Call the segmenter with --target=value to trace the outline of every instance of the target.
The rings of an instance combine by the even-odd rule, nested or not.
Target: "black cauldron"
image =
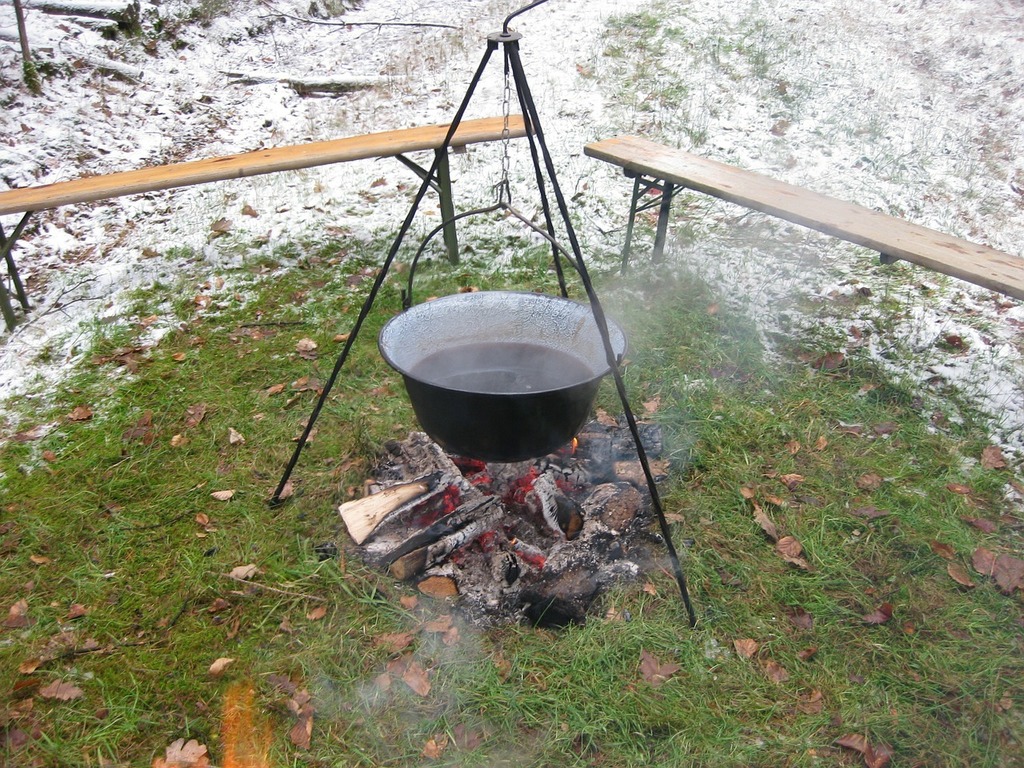
[[[415,306],[388,321],[379,335],[378,345],[385,361],[402,375],[415,413],[424,431],[451,454],[489,461],[514,462],[546,455],[569,442],[586,422],[601,379],[610,372],[604,345],[590,306],[559,297],[521,292],[487,291],[451,295]],[[610,342],[617,358],[625,352],[625,335],[615,323],[608,321]]]

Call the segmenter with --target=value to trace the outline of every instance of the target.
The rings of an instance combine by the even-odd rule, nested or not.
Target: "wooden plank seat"
[[[622,167],[635,181],[623,260],[627,261],[633,222],[640,198],[647,190],[655,189],[661,192],[659,221],[655,240],[656,258],[660,257],[672,194],[676,187],[684,187],[787,220],[877,251],[885,262],[901,259],[1018,299],[1024,299],[1024,257],[1009,254],[801,187],[635,136],[621,136],[585,145],[585,155]]]
[[[449,124],[439,124],[259,150],[251,152],[80,178],[46,185],[0,191],[0,215],[23,213],[23,218],[7,238],[0,227],[0,245],[14,291],[0,285],[0,304],[8,329],[14,326],[15,319],[12,296],[27,310],[29,306],[11,251],[29,216],[36,212],[71,204],[78,204],[149,192],[376,157],[397,157],[425,179],[428,172],[403,156],[408,153],[425,150],[439,150],[449,129]],[[458,150],[471,144],[526,136],[522,115],[511,115],[508,120],[508,133],[503,116],[461,121],[449,146]],[[447,221],[453,214],[447,155],[438,154],[438,171],[432,181],[440,196],[442,217]],[[457,255],[453,224],[445,232],[445,241],[451,256]]]

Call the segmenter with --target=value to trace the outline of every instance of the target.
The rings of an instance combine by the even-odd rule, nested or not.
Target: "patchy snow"
[[[1024,6],[1012,0],[818,2],[742,0],[552,0],[515,20],[527,73],[564,190],[573,197],[581,236],[594,254],[612,254],[620,246],[630,184],[614,169],[582,156],[586,141],[632,131],[1020,255],[1024,238]],[[415,0],[368,0],[343,14],[348,27],[320,12],[309,24],[310,9],[341,8],[339,0],[269,0],[253,3],[206,0],[142,1],[143,38],[106,40],[94,25],[27,10],[30,39],[38,59],[59,73],[46,79],[43,96],[33,98],[20,86],[20,57],[10,5],[0,8],[0,182],[18,187],[183,160],[450,120],[484,52],[484,40],[519,3],[473,0],[444,4]],[[82,324],[124,315],[126,289],[175,275],[177,247],[201,252],[213,277],[237,258],[237,238],[262,237],[272,244],[340,229],[361,237],[395,229],[407,211],[411,173],[392,159],[283,173],[60,209],[38,215],[14,253],[38,309],[0,347],[1,398],[59,379],[62,364],[73,359]],[[846,337],[847,347],[862,346],[897,376],[912,376],[926,392],[955,386],[992,415],[992,439],[1024,456],[1024,393],[1021,356],[1024,315],[1018,303],[917,268],[898,272],[877,267],[863,250],[695,195],[676,202],[671,261],[699,272],[756,320],[765,339],[830,321],[833,301],[855,301],[862,335]],[[491,202],[500,164],[500,145],[476,146],[454,160],[457,203],[464,208]],[[326,76],[378,79],[377,87],[329,97],[301,96],[276,78]],[[495,56],[467,117],[501,114],[501,67]],[[516,201],[533,206],[530,162],[521,144],[514,147],[510,172]],[[185,20],[194,8],[232,7],[205,25]],[[223,217],[232,221],[233,236],[210,241],[210,225]],[[114,77],[94,65],[103,59],[140,75]],[[794,296],[818,296],[820,314],[793,306]],[[426,232],[440,220],[429,197],[421,211]],[[639,36],[646,14],[660,22]],[[658,87],[642,93],[640,72]],[[624,26],[620,33],[604,34],[608,21]],[[399,21],[439,26],[385,26]],[[18,221],[2,217],[5,232]]]

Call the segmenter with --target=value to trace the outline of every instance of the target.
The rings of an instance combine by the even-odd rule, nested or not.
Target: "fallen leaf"
[[[89,610],[82,604],[72,604],[65,618],[68,620],[72,620],[86,616]]]
[[[995,554],[984,548],[980,547],[975,550],[972,556],[972,564],[976,571],[985,576],[992,576],[994,570],[996,559]]]
[[[67,416],[67,420],[77,422],[92,420],[93,412],[89,406],[83,405],[78,405]]]
[[[796,706],[799,711],[805,714],[818,714],[822,712],[824,708],[823,694],[820,690],[815,689],[808,694],[801,697]]]
[[[606,426],[617,426],[618,424],[617,420],[601,408],[597,408],[594,413],[599,424]]]
[[[933,552],[944,559],[951,560],[955,558],[955,551],[951,545],[936,541],[930,542],[930,546]]]
[[[784,445],[788,453],[795,455],[801,451],[802,447],[800,442],[796,440],[791,440]]]
[[[421,754],[421,756],[431,759],[440,758],[447,747],[449,742],[448,735],[441,734],[432,738],[427,741]]]
[[[972,493],[972,489],[969,486],[957,483],[950,483],[946,485],[947,490],[960,495],[968,495]]]
[[[856,508],[850,510],[850,513],[855,516],[867,519],[876,519],[890,514],[890,512],[886,510],[882,510],[872,505]]]
[[[1000,448],[994,445],[990,445],[982,450],[981,459],[981,466],[986,469],[999,469],[1006,468],[1007,464]]]
[[[754,639],[738,639],[733,641],[734,649],[739,657],[745,659],[751,659],[757,652],[760,646]]]
[[[803,649],[797,653],[797,657],[802,661],[808,661],[816,655],[818,651],[818,646],[810,646]]]
[[[998,529],[996,522],[983,518],[969,517],[965,517],[961,519],[966,523],[986,533],[995,533]]]
[[[228,501],[233,497],[235,493],[235,489],[230,489],[226,490],[223,490],[211,492],[210,496],[214,499],[220,501]]]
[[[207,404],[200,403],[195,405],[189,406],[186,410],[185,426],[188,428],[193,428],[203,421],[207,412]]]
[[[222,657],[215,660],[208,669],[208,673],[210,676],[217,677],[221,675],[235,660],[234,658]]]
[[[812,366],[817,369],[825,371],[830,371],[835,370],[841,367],[845,361],[845,355],[841,352],[836,351],[828,353],[818,358],[812,362]]]
[[[225,217],[223,217],[212,223],[210,227],[213,236],[223,235],[231,231],[233,227],[231,220]]]
[[[38,691],[38,695],[45,699],[54,699],[62,701],[66,701],[78,699],[84,697],[84,692],[79,688],[73,684],[56,680]]]
[[[993,570],[993,576],[1001,591],[1008,595],[1017,589],[1024,589],[1024,560],[1001,553],[996,559]]]
[[[182,447],[189,443],[189,439],[180,433],[173,436],[170,440],[170,445],[175,448]]]
[[[13,436],[14,440],[21,443],[29,442],[41,439],[49,432],[50,424],[41,424],[26,430],[20,431]]]
[[[32,674],[44,663],[42,659],[37,657],[35,658],[27,659],[20,664],[18,668],[19,673],[25,675]]]
[[[28,627],[34,625],[34,619],[28,616],[28,604],[26,599],[22,599],[15,602],[9,609],[8,616],[4,622],[3,626],[9,628],[15,629]]]
[[[210,765],[206,746],[198,743],[194,738],[187,741],[183,738],[175,741],[166,748],[164,757],[155,759],[152,764],[152,768],[206,768]]]
[[[327,613],[327,606],[320,605],[306,613],[306,618],[311,621],[318,621],[324,618]]]
[[[882,624],[887,622],[892,618],[893,612],[893,606],[887,602],[882,604],[874,611],[862,617],[862,621],[867,624]]]
[[[858,734],[848,734],[837,739],[835,743],[843,747],[859,752],[863,757],[866,768],[885,768],[890,762],[892,755],[891,748],[883,744],[873,747],[865,736]]]
[[[772,681],[779,684],[783,683],[789,680],[790,676],[787,670],[777,662],[771,659],[767,659],[762,662],[762,667],[766,676]]]
[[[50,564],[52,561],[50,557],[39,555],[33,554],[29,556],[30,562],[38,566]]]
[[[377,636],[373,641],[374,645],[383,648],[391,653],[397,653],[403,650],[413,643],[414,636],[412,632],[403,632],[401,633],[388,633]]]
[[[787,614],[792,624],[798,628],[806,630],[812,630],[814,626],[814,620],[813,615],[801,607],[797,607],[787,610]]]
[[[317,344],[312,339],[304,338],[299,341],[296,345],[296,351],[301,358],[308,360],[315,360],[317,357]]]
[[[122,433],[122,440],[127,441],[139,440],[145,445],[149,445],[153,443],[155,437],[152,426],[153,420],[153,416],[152,411],[146,411],[135,423],[134,425]]]
[[[753,517],[755,521],[768,537],[774,542],[778,542],[779,538],[779,534],[777,528],[772,520],[756,502],[754,502],[754,508]]]
[[[237,566],[228,573],[229,577],[239,580],[249,580],[259,572],[259,568],[254,564],[246,564],[248,565]]]
[[[269,396],[279,394],[285,390],[287,384],[281,383],[270,386],[265,390],[265,394]]]
[[[240,445],[245,443],[245,439],[243,435],[233,428],[228,428],[228,441],[230,445],[235,446]]]
[[[879,436],[886,436],[894,433],[899,430],[899,425],[895,422],[888,421],[876,424],[872,426],[872,431]]]
[[[977,587],[964,567],[957,563],[949,563],[947,566],[947,573],[953,580],[965,587],[972,588]]]
[[[682,668],[680,664],[673,662],[663,662],[642,648],[640,658],[640,671],[643,679],[653,687],[658,688]]]
[[[780,475],[779,480],[791,491],[795,490],[799,484],[805,480],[804,476],[794,473]]]
[[[776,544],[775,550],[785,561],[798,567],[805,570],[809,570],[810,566],[808,562],[800,556],[803,553],[802,546],[798,540],[791,536],[787,536],[780,539]]]
[[[643,402],[642,404],[645,416],[652,416],[658,411],[661,405],[661,398],[659,394],[648,400]]]
[[[259,215],[257,211],[252,206],[248,204],[244,204],[242,208],[242,214],[256,219]]]
[[[399,597],[399,601],[403,608],[407,610],[412,610],[416,608],[420,600],[414,595],[403,595]]]
[[[860,490],[871,491],[878,490],[881,486],[883,482],[883,478],[875,473],[867,473],[860,476],[856,481],[856,485]]]
[[[288,706],[297,715],[297,720],[289,732],[289,739],[293,744],[301,749],[306,750],[310,749],[313,724],[313,719],[315,711],[310,702],[310,696],[305,690],[301,690],[288,702]]]
[[[428,671],[419,664],[419,662],[413,660],[407,663],[402,674],[402,679],[413,692],[422,697],[426,697],[429,693],[431,689],[431,685],[428,675]]]

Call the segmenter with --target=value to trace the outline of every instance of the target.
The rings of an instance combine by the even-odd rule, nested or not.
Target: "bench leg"
[[[653,263],[657,264],[662,261],[667,232],[667,228],[673,194],[675,189],[674,184],[669,181],[664,181],[663,185],[652,258]]]
[[[637,205],[641,192],[641,183],[640,178],[638,175],[634,180],[633,192],[631,198],[630,209],[626,227],[625,240],[621,256],[621,260],[620,273],[624,274],[627,271],[631,247],[631,243],[637,210]]]
[[[451,264],[457,265],[459,261],[458,239],[454,219],[455,214],[451,183],[449,161],[447,152],[443,148],[435,151],[438,159],[437,168],[437,183],[442,221],[444,225],[443,230],[443,238],[448,254],[448,259]]]
[[[18,274],[17,267],[12,255],[14,245],[21,234],[32,212],[26,212],[9,237],[5,235],[2,225],[0,225],[0,250],[7,268],[8,275],[14,290],[10,291],[6,286],[0,286],[0,311],[3,315],[8,330],[12,330],[16,322],[13,305],[10,300],[11,295],[16,296],[23,310],[27,311],[30,307],[26,292]]]

